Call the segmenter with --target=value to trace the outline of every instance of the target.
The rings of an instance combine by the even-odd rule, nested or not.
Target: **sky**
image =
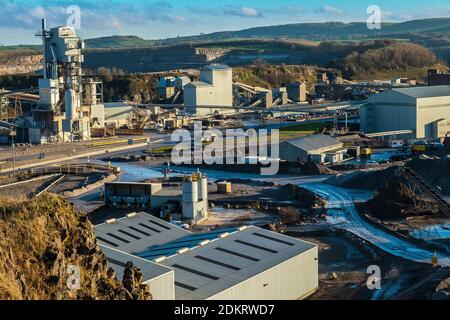
[[[197,0],[63,0],[0,0],[0,45],[38,44],[40,40],[33,35],[40,27],[40,18],[46,18],[48,27],[66,25],[68,20],[80,23],[78,32],[84,39],[96,37],[115,35],[136,35],[146,39],[159,39],[229,30],[239,30],[252,27],[293,23],[339,21],[345,22],[366,21],[368,17],[367,8],[371,5],[380,6],[382,13],[382,21],[396,22],[426,18],[450,17],[450,2],[446,0],[322,0],[307,1],[279,0],[217,0],[213,1]],[[76,5],[80,11],[80,16],[76,15],[77,11],[67,9]]]

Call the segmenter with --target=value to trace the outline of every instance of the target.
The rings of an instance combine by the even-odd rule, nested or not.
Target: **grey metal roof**
[[[210,232],[206,232],[194,233],[179,239],[160,245],[153,246],[146,250],[142,252],[136,253],[137,256],[150,260],[158,258],[162,256],[166,257],[170,257],[178,253],[178,251],[187,248],[193,248],[199,246],[203,241],[208,240],[214,240],[218,238],[223,234],[227,232],[231,233],[237,231],[239,228],[229,228],[227,229],[221,229]]]
[[[229,66],[221,64],[214,64],[206,66],[205,65],[204,69],[217,70],[230,70],[231,68]]]
[[[103,245],[131,254],[137,252],[141,252],[155,245],[160,245],[186,236],[192,233],[172,224],[168,223],[149,214],[142,212],[130,217],[126,217],[115,220],[110,223],[106,223],[94,226],[94,229],[98,242]]]
[[[450,85],[442,85],[438,86],[430,86],[414,87],[402,88],[398,88],[392,89],[395,91],[418,99],[423,98],[441,97],[450,96]]]
[[[343,143],[327,135],[321,134],[316,134],[302,137],[292,140],[286,142],[303,150],[308,152],[324,148],[334,147],[338,148],[343,146]]]
[[[183,194],[183,191],[180,189],[163,189],[159,191],[158,191],[151,196],[156,197],[176,197],[180,196],[180,198]]]
[[[186,87],[190,86],[197,87],[212,87],[213,85],[209,83],[198,81],[193,81],[195,82],[190,82],[190,83],[186,85]]]
[[[114,181],[106,184],[111,185],[123,185],[127,186],[129,185],[140,186],[150,186],[156,183],[148,182],[128,182],[118,181]],[[158,184],[157,182],[156,184]]]
[[[106,103],[104,104],[105,112],[105,119],[108,120],[117,120],[126,119],[129,113],[133,110],[133,106],[130,105],[124,102],[113,102],[111,103]]]
[[[236,231],[223,238],[219,238],[204,245],[192,249],[184,253],[173,256],[160,263],[175,270],[175,299],[187,300],[207,299],[250,278],[302,253],[316,247],[314,244],[256,227],[252,226],[240,231]]]
[[[128,238],[132,243],[128,246],[122,246],[115,248],[99,239],[101,248],[105,253],[110,264],[120,276],[124,265],[127,261],[131,261],[140,268],[145,282],[161,275],[174,270],[175,288],[175,298],[192,300],[197,299],[208,299],[221,292],[257,275],[317,246],[311,243],[253,226],[236,229],[229,229],[217,230],[212,233],[191,233],[175,226],[170,225],[174,230],[164,232],[160,236],[158,240],[153,239],[154,235],[147,237],[142,241]],[[165,244],[163,249],[171,251],[169,258],[156,263],[152,261],[153,257],[147,260],[123,251],[128,250],[134,250],[134,247],[150,247],[155,243]],[[105,233],[110,232],[118,234],[116,229],[130,221],[135,225],[139,225],[140,218],[148,222],[149,214],[141,213],[132,218],[120,219],[120,222],[95,227],[97,236],[103,237]],[[196,239],[192,237],[198,237],[201,241],[194,245],[185,244]],[[154,221],[168,227],[168,223],[153,217]],[[169,250],[173,245],[177,245],[176,252]],[[178,251],[180,246],[186,247],[184,250]],[[178,238],[182,245],[174,240]],[[174,235],[175,230],[182,230]]]
[[[100,245],[100,249],[104,252],[107,258],[108,266],[114,269],[118,279],[122,280],[125,267],[126,263],[130,261],[132,262],[134,266],[140,268],[142,272],[143,276],[143,284],[147,281],[151,280],[165,274],[173,272],[173,269],[169,268],[139,257],[132,255],[126,253],[121,251],[104,245]]]

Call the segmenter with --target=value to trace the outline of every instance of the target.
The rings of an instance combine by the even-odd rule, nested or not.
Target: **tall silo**
[[[183,183],[182,209],[183,217],[196,221],[196,213],[198,201],[198,183],[197,179],[193,179],[193,177],[187,177]]]

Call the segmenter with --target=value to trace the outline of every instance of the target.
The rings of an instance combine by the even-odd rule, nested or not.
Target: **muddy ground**
[[[4,188],[0,188],[0,198],[7,198],[14,197],[14,199],[22,200],[31,199],[34,195],[42,190],[55,180],[58,178],[53,176],[51,177],[45,178],[34,181],[12,186]],[[12,181],[11,181],[7,183],[12,183]]]
[[[50,175],[47,177],[43,176],[42,179],[26,182],[25,181],[29,179],[36,178],[36,176],[22,176],[18,178],[3,176],[0,179],[0,186],[19,181],[24,181],[23,183],[4,188],[0,188],[0,197],[9,197],[13,194],[15,198],[22,197],[25,199],[29,199],[47,187],[61,177],[58,175]],[[67,175],[54,185],[47,191],[57,194],[61,194],[68,191],[73,191],[94,183],[100,180],[104,177],[104,173],[92,173],[88,174],[73,174]]]
[[[80,189],[89,185],[97,182],[104,178],[106,174],[98,172],[88,174],[66,175],[61,181],[49,189],[48,191],[53,193],[60,194],[65,192],[69,192],[78,189]]]
[[[334,234],[323,234],[312,236],[302,236],[301,239],[315,243],[319,246],[319,290],[309,299],[316,300],[359,300],[382,299],[432,299],[437,297],[436,288],[440,282],[450,276],[450,269],[446,268],[435,269],[430,266],[397,258],[384,253],[372,248],[376,254],[375,258],[369,253],[342,236]],[[369,290],[366,285],[368,277],[367,268],[372,265],[376,265],[380,267],[382,275],[381,290]]]
[[[385,186],[385,181],[389,179],[397,170],[398,172],[399,164],[385,168],[376,170],[376,169],[361,171],[357,171],[352,173],[339,175],[331,178],[327,180],[327,183],[345,188],[371,190],[380,189]],[[450,158],[429,158],[422,156],[414,159],[406,163],[406,165],[415,171],[424,179],[431,184],[439,187],[443,195],[450,195]]]

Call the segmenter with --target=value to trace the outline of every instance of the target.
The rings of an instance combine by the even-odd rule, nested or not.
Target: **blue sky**
[[[69,15],[66,11],[69,6],[76,5],[81,8],[81,28],[79,32],[83,38],[113,35],[137,35],[147,39],[157,39],[227,30],[236,30],[258,26],[304,22],[349,21],[366,21],[368,16],[366,10],[369,5],[377,5],[381,8],[384,21],[404,21],[414,19],[437,17],[450,17],[450,2],[446,0],[348,0],[344,1],[330,0],[296,0],[258,0],[218,0],[214,1],[194,0],[78,0],[0,0],[0,45],[40,43],[33,35],[40,25],[39,21],[43,17],[47,18],[49,26],[64,25]]]

